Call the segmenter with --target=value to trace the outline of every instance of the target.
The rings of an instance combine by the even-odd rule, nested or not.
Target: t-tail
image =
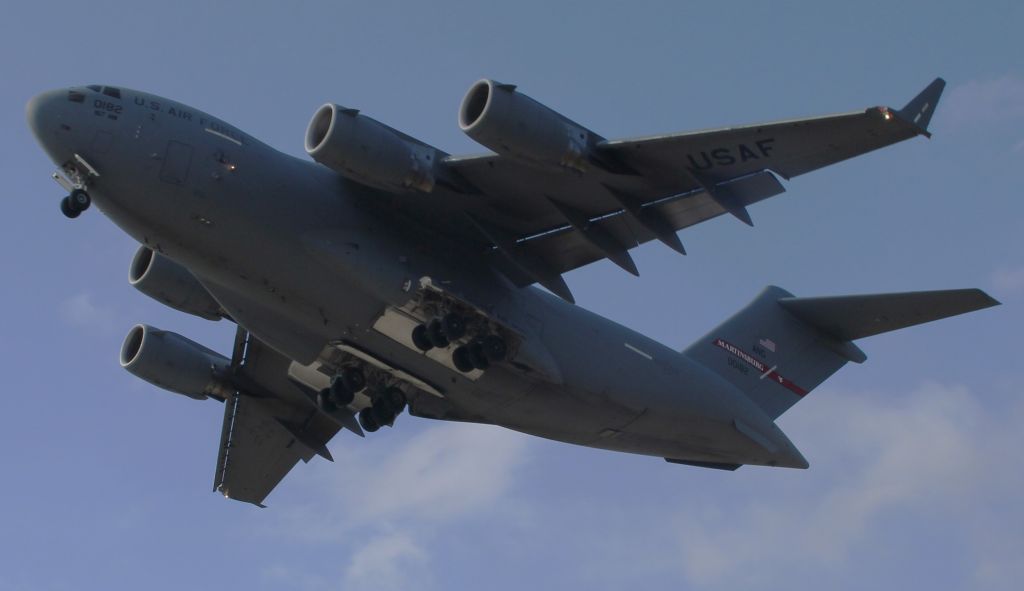
[[[883,294],[800,298],[778,287],[768,286],[754,301],[685,350],[684,354],[719,374],[748,396],[774,420],[848,362],[862,363],[867,357],[852,341],[857,339],[990,307],[1000,303],[979,289],[970,289]]]

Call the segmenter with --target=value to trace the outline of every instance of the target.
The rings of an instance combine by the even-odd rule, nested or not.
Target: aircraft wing
[[[442,231],[472,240],[495,256],[496,266],[518,286],[539,283],[566,300],[574,301],[560,274],[606,257],[634,275],[638,272],[627,250],[656,238],[685,255],[676,231],[729,212],[750,225],[748,205],[785,192],[776,175],[787,179],[919,135],[928,135],[927,126],[945,83],[938,78],[901,110],[879,106],[844,114],[644,138],[602,141],[596,145],[598,160],[582,174],[539,168],[499,155],[446,158],[445,163],[469,187],[448,192],[436,199],[396,197],[402,210],[420,220],[434,220],[446,226]]]
[[[251,336],[240,327],[237,334],[232,364],[232,382],[237,390],[225,399],[224,420],[213,488],[229,498],[251,503],[261,507],[264,499],[299,461],[307,462],[317,455],[332,460],[325,444],[341,429],[339,424],[317,409],[314,401],[302,387],[288,379],[288,367],[291,361]]]
[[[919,135],[930,136],[927,125],[946,83],[941,78],[934,81],[901,110],[884,107],[875,107],[849,113],[719,129],[603,142],[599,149],[611,152],[628,164],[650,176],[663,175],[669,170],[668,179],[672,179],[673,169],[690,169],[710,180],[717,182],[768,169],[788,180],[804,173]]]

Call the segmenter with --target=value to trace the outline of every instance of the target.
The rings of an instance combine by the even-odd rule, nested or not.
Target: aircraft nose
[[[26,115],[29,126],[33,133],[39,141],[44,142],[48,136],[53,134],[60,118],[60,101],[61,91],[49,91],[37,95],[30,99],[26,107]]]

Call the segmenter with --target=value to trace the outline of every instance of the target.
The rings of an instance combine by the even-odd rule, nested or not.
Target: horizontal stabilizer
[[[999,305],[997,301],[979,289],[950,290],[866,295],[800,298],[796,297],[779,298],[779,304],[799,319],[842,341],[854,340],[915,325]]]

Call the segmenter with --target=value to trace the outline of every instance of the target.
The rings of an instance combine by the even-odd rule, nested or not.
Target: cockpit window
[[[89,85],[87,88],[96,92],[101,92],[102,88],[101,86],[97,85]]]
[[[120,89],[113,87],[103,87],[103,94],[114,98],[121,99],[121,94]]]
[[[83,103],[85,98],[84,94],[78,91],[70,90],[67,96],[68,100],[71,102]]]

